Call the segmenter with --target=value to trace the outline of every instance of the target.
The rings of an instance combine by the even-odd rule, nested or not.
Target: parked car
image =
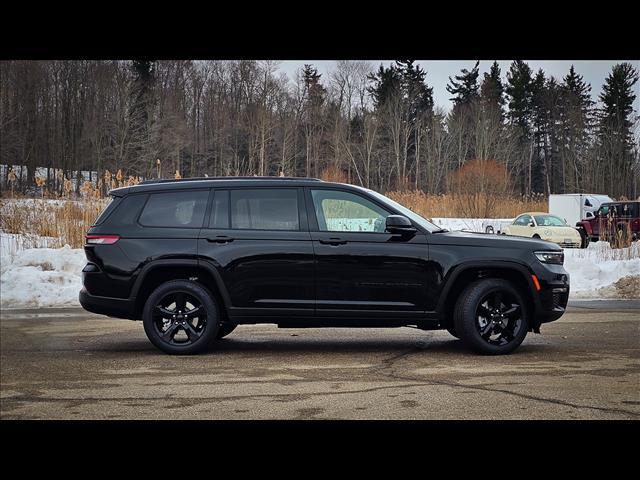
[[[365,188],[310,179],[242,177],[147,182],[110,191],[113,200],[87,232],[85,250],[88,262],[83,270],[83,287],[79,295],[81,305],[91,312],[142,321],[147,337],[156,347],[170,354],[197,353],[243,324],[273,323],[281,327],[389,327],[412,326],[425,330],[446,329],[473,350],[485,354],[507,354],[519,346],[529,331],[539,332],[541,324],[562,317],[569,295],[569,276],[563,267],[564,253],[557,245],[540,240],[446,231],[385,196]]]
[[[568,225],[564,219],[545,212],[528,212],[520,215],[514,220],[512,224],[504,228],[502,233],[508,235],[512,235],[535,238],[541,239],[556,243],[561,246],[567,248],[580,248],[582,243],[582,239],[577,229]]]
[[[583,218],[576,226],[586,240],[596,242],[602,238],[609,240],[616,240],[617,245],[624,245],[637,240],[640,236],[640,201],[622,201],[618,202],[610,202],[602,204],[593,217]]]

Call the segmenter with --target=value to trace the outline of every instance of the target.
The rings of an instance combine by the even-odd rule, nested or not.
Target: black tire
[[[541,238],[538,234],[534,234],[532,237],[532,238],[537,239],[541,239]]]
[[[512,286],[510,282],[502,279],[487,278],[479,280],[469,285],[462,293],[456,304],[454,312],[454,320],[455,330],[464,344],[478,353],[490,355],[506,354],[512,352],[522,343],[529,329],[529,312],[525,300],[519,291]],[[481,330],[488,332],[483,334]]]
[[[185,280],[173,280],[162,284],[149,296],[143,310],[143,325],[148,338],[156,347],[168,354],[195,354],[206,348],[218,335],[220,320],[219,308],[212,294],[200,284]]]
[[[590,238],[587,234],[584,228],[579,228],[577,229],[581,237],[581,243],[580,248],[587,248],[590,242]]]
[[[224,337],[228,335],[234,331],[238,325],[234,324],[233,324],[224,323],[219,326],[218,332],[215,338],[216,340]]]

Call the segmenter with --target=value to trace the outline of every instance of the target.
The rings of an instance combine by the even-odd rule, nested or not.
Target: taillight
[[[87,244],[108,245],[116,243],[120,237],[117,235],[85,235],[86,241]]]

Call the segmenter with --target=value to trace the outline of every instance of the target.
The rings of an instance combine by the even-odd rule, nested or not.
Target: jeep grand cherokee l
[[[311,179],[268,177],[230,177],[182,180],[158,180],[110,191],[113,199],[87,233],[85,250],[88,261],[83,270],[83,287],[79,295],[82,306],[89,311],[114,317],[142,320],[146,334],[154,346],[170,354],[193,354],[232,332],[240,324],[273,323],[281,327],[389,327],[412,326],[425,330],[445,329],[475,351],[485,354],[506,354],[518,347],[529,331],[539,332],[540,324],[558,319],[565,312],[569,291],[569,277],[563,266],[563,250],[555,244],[536,239],[448,231],[440,228],[401,205],[376,192],[360,187]]]

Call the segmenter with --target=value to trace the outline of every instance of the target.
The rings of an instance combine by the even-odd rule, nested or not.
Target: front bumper
[[[558,319],[565,313],[570,291],[570,277],[562,265],[544,265],[540,264],[534,269],[534,273],[538,279],[540,284],[540,290],[533,290],[534,302],[534,327],[543,323],[547,323]]]

